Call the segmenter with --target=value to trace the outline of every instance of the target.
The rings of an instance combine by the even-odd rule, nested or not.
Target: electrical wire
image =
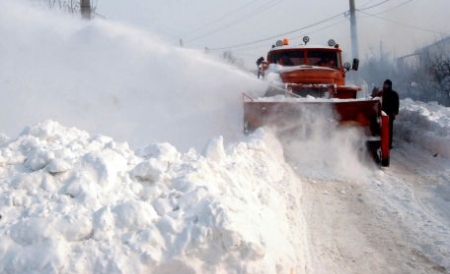
[[[396,6],[386,10],[376,13],[374,14],[376,15],[388,12],[399,8],[414,1],[417,1],[415,0],[409,0]]]
[[[316,26],[329,21],[345,14],[345,11],[317,22],[298,29],[297,29],[287,32],[279,34],[273,36],[258,40],[250,42],[238,44],[227,46],[215,48],[210,48],[207,50],[223,50],[240,47],[251,45],[266,41],[277,38],[277,37],[284,36],[290,34]]]
[[[357,9],[361,11],[362,11],[371,9],[377,7],[386,3],[392,0],[385,0],[381,2],[371,6],[365,8]]]
[[[251,47],[244,48],[233,50],[233,52],[241,52],[250,51],[250,49],[253,53],[253,50],[263,48],[270,48],[267,44],[266,42],[265,44]]]
[[[234,10],[233,10],[228,13],[227,13],[220,17],[206,23],[184,34],[184,36],[186,36],[199,31],[200,30],[207,28],[227,18],[250,6],[256,2],[260,1],[258,0],[254,0],[252,1],[247,3]]]
[[[309,32],[304,35],[307,35],[308,36],[314,33],[320,32],[320,31],[334,27],[347,21],[345,20],[347,19],[341,19],[336,22],[332,24],[327,25],[323,27]],[[236,52],[243,52],[251,50],[253,50],[261,48],[268,48],[267,43],[265,43],[262,45],[254,46],[237,49],[233,50]],[[297,39],[302,38],[305,36],[303,35],[299,36],[291,37],[289,38],[292,42],[293,41]]]
[[[366,6],[374,1],[375,0],[369,0],[369,1],[365,3],[360,7],[362,8],[366,7]]]
[[[216,33],[220,31],[228,28],[236,24],[240,23],[253,17],[260,13],[265,11],[282,2],[286,0],[278,0],[278,1],[270,3],[270,2],[262,6],[257,10],[250,13],[245,14],[229,23],[226,25],[219,27],[201,35],[190,39],[186,39],[185,43],[190,43],[201,39]]]
[[[423,28],[406,24],[404,24],[404,23],[392,20],[382,17],[359,10],[357,11],[360,12],[371,17],[373,17],[390,23],[413,29],[431,33],[440,34],[438,35],[446,34],[446,33],[428,29]]]
[[[320,32],[320,31],[328,29],[336,26],[345,22],[347,22],[347,19],[343,18],[342,18],[337,21],[331,24],[329,24],[321,28],[314,30],[308,32],[303,35],[299,36],[296,36],[291,38],[292,40],[302,38],[306,35],[307,36],[309,36],[314,33]]]

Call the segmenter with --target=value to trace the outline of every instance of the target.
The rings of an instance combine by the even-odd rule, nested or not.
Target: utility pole
[[[355,0],[350,0],[350,14],[351,32],[352,48],[352,52],[353,58],[359,58],[359,50],[357,32],[356,15]]]
[[[81,14],[83,19],[91,20],[92,16],[92,12],[90,0],[79,0],[81,1],[80,6]]]

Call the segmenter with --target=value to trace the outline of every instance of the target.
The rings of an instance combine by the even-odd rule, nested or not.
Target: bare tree
[[[393,60],[389,58],[389,56],[385,53],[380,53],[379,56],[374,55],[366,57],[363,61],[361,66],[359,70],[361,77],[368,83],[369,87],[382,85],[383,81],[387,78],[392,78],[393,81],[395,77],[396,79],[395,66]]]
[[[440,102],[445,103],[443,104],[450,107],[450,56],[440,56],[432,59],[429,69],[430,70],[431,78],[436,84],[438,88],[436,96]]]
[[[417,54],[419,60],[415,66],[406,71],[410,72],[411,76],[411,82],[414,82],[417,90],[421,93],[422,97],[428,101],[436,101],[446,106],[450,106],[450,46],[442,43],[432,47],[429,47],[421,51]]]
[[[379,85],[387,78],[393,79],[394,87],[401,97],[406,97],[427,102],[430,101],[436,101],[441,104],[446,106],[450,106],[450,45],[442,43],[436,45],[430,46],[414,53],[400,58],[395,63],[393,59],[389,59],[386,55],[378,57],[374,56],[368,58],[361,66],[360,73],[369,85]]]
[[[80,13],[82,9],[82,7],[90,7],[90,10],[89,15],[91,15],[95,14],[95,5],[95,1],[87,0],[32,0],[32,1],[37,3],[41,3],[47,6],[51,9],[57,9],[65,11],[71,13]],[[85,9],[85,15],[82,17],[87,18],[87,13],[87,9]]]

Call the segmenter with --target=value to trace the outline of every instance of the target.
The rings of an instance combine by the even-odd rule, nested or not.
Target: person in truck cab
[[[336,68],[335,60],[334,60],[331,58],[327,58],[325,57],[318,61],[316,65],[319,66],[325,67]]]
[[[334,59],[330,59],[328,63],[326,63],[326,66],[332,68],[336,68],[336,63]]]
[[[293,64],[291,60],[287,55],[284,54],[280,56],[278,60],[278,64],[284,66],[293,66]]]

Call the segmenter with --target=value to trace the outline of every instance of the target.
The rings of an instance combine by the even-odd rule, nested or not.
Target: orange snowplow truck
[[[334,116],[341,124],[363,127],[367,135],[366,143],[375,160],[383,166],[389,166],[389,118],[381,109],[381,98],[359,98],[360,87],[347,85],[345,79],[346,73],[350,70],[358,70],[359,61],[355,58],[352,64],[342,62],[342,51],[334,40],[330,40],[327,46],[308,46],[309,38],[304,36],[302,45],[291,46],[287,39],[277,41],[267,55],[267,59],[261,58],[257,61],[259,69],[258,75],[262,77],[265,81],[269,81],[270,87],[263,97],[254,98],[244,93],[244,132],[247,134],[259,127],[266,126],[288,128],[290,124],[294,124],[301,120],[302,109],[310,109],[314,111],[321,111],[324,107],[331,109]]]

